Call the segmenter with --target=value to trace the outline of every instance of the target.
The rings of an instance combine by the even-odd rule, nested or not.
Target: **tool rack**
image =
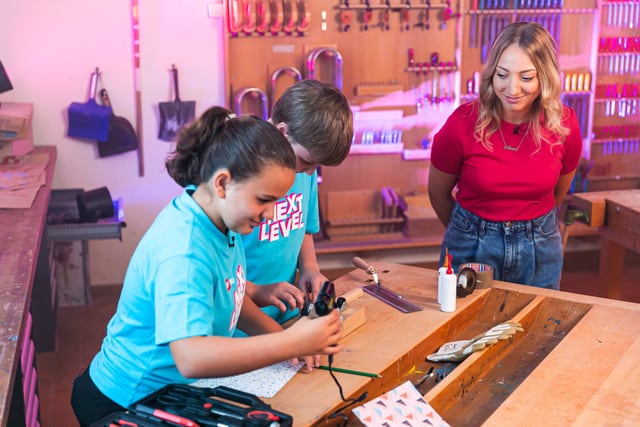
[[[593,125],[591,132],[590,160],[592,166],[588,182],[583,191],[592,191],[640,188],[640,171],[638,164],[640,153],[640,127],[638,123],[640,116],[640,3],[636,1],[606,1],[601,4],[599,24],[600,28],[597,40],[596,71],[593,112]]]
[[[267,115],[274,101],[295,80],[313,78],[334,83],[344,92],[354,109],[355,133],[351,155],[338,168],[323,168],[319,195],[323,222],[340,228],[340,240],[344,240],[350,220],[361,231],[372,227],[356,225],[369,217],[333,218],[327,204],[340,198],[343,192],[358,191],[368,200],[352,212],[360,212],[365,205],[371,206],[369,194],[378,194],[384,186],[394,188],[400,197],[426,196],[430,139],[456,107],[477,97],[479,74],[494,38],[505,25],[521,20],[536,21],[548,28],[557,41],[564,82],[563,101],[575,109],[580,120],[585,143],[584,162],[593,164],[588,183],[586,177],[589,167],[582,167],[574,190],[621,188],[640,186],[640,177],[632,169],[637,163],[640,128],[624,124],[624,119],[637,118],[639,73],[623,76],[619,69],[625,64],[640,64],[640,51],[635,50],[640,12],[636,1],[600,2],[596,0],[362,0],[358,1],[340,0],[227,0],[227,49],[226,98],[234,105],[234,94],[245,91],[250,95],[238,105],[253,114]],[[268,21],[277,31],[237,31],[244,25],[250,29]],[[604,73],[602,62],[610,59],[618,65],[618,73]],[[435,234],[425,237],[426,244],[440,241],[441,231],[436,227],[428,227]],[[609,39],[619,40],[618,52],[602,52]],[[611,113],[613,103],[618,113],[624,108],[625,117],[602,114],[603,108]],[[368,233],[352,236],[354,242],[369,241]],[[397,132],[401,137],[389,140],[382,137],[383,132]],[[382,220],[378,231],[392,229]],[[624,79],[621,85],[613,85],[613,79]],[[383,219],[372,207],[371,215]],[[608,135],[609,129],[617,129],[618,134]]]

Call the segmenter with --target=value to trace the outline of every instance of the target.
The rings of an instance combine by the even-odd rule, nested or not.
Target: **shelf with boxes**
[[[32,126],[33,104],[29,103],[15,102],[2,102],[0,105],[0,158],[15,156],[21,156],[30,153],[34,148]]]

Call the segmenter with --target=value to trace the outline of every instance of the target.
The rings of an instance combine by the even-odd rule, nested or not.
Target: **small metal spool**
[[[456,283],[456,293],[457,297],[465,297],[470,294],[475,290],[477,282],[477,277],[476,272],[471,268],[467,267],[462,269],[461,269],[457,276]]]

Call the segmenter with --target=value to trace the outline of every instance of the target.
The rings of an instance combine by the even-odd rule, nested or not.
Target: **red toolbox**
[[[171,384],[131,405],[128,411],[124,413],[115,413],[91,425],[91,427],[117,427],[121,426],[138,427],[206,427],[210,426],[249,427],[292,427],[293,420],[291,416],[273,409],[255,395],[223,386],[212,388],[203,388],[179,384]]]

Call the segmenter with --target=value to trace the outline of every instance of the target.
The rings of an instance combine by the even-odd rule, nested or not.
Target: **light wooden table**
[[[579,193],[573,194],[572,205],[586,213],[586,223],[592,227],[597,227],[601,238],[600,267],[599,275],[602,283],[606,285],[606,297],[617,299],[622,299],[622,286],[624,270],[624,260],[625,250],[630,250],[640,254],[640,189],[636,190],[625,190]],[[637,283],[640,284],[640,277]]]
[[[336,373],[346,398],[356,398],[366,391],[370,400],[407,381],[415,382],[429,366],[424,359],[446,341],[471,337],[504,320],[520,321],[526,331],[515,334],[512,340],[502,341],[470,356],[440,381],[419,389],[430,404],[452,425],[526,426],[555,425],[640,425],[640,401],[637,397],[640,372],[640,304],[498,282],[490,289],[477,290],[465,298],[458,299],[456,313],[442,313],[436,301],[436,271],[416,267],[368,260],[376,267],[384,286],[389,287],[423,308],[420,312],[404,314],[366,293],[350,304],[355,308],[365,307],[367,322],[343,339],[341,352],[334,357],[334,366],[355,370],[383,374],[382,379]],[[327,416],[343,405],[338,389],[326,370],[314,370],[311,374],[299,373],[268,402],[276,409],[292,415],[296,426],[319,425],[339,425],[340,418],[326,420]],[[340,294],[369,283],[371,278],[363,270],[354,270],[334,281]],[[348,408],[342,412],[349,417],[349,425],[361,425]]]

